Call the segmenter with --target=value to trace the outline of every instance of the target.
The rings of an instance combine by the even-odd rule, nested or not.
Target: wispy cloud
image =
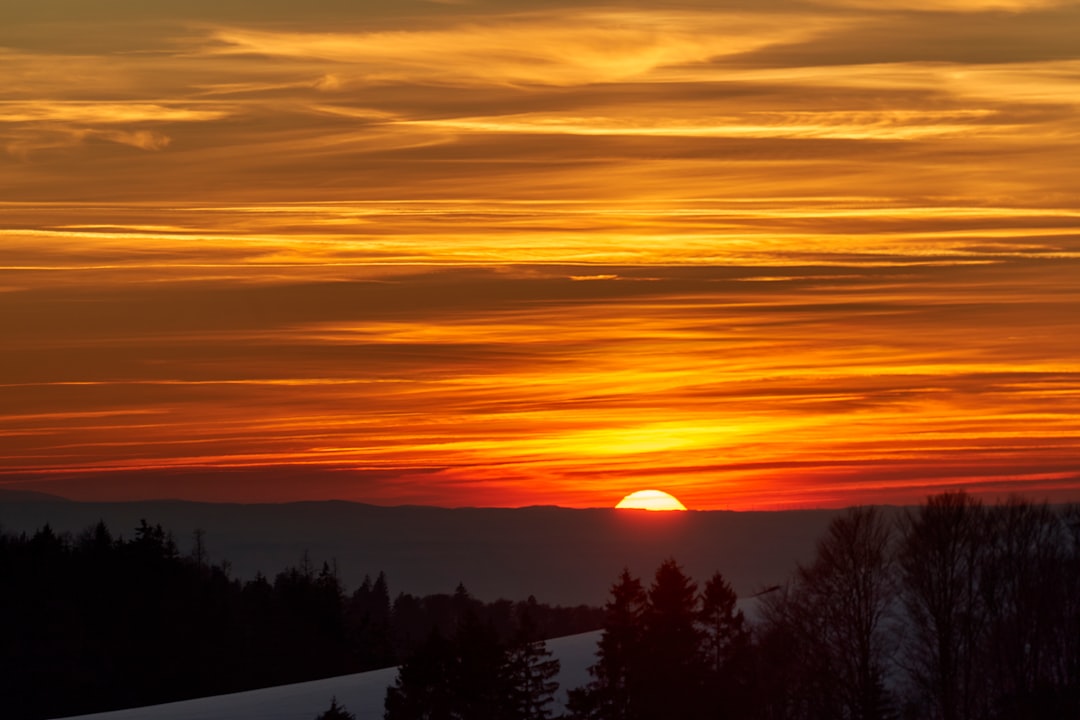
[[[365,85],[404,82],[421,82],[454,85],[567,85],[622,81],[650,75],[653,71],[704,63],[718,57],[747,52],[774,43],[805,39],[825,24],[806,16],[801,23],[771,21],[743,13],[602,12],[587,10],[555,15],[512,15],[487,21],[478,20],[439,30],[403,30],[360,33],[308,33],[231,28],[218,30],[203,52],[213,55],[257,55],[333,62],[352,68],[351,80]]]
[[[184,495],[217,499],[326,497],[454,504],[609,504],[640,482],[666,487],[693,507],[755,507],[913,501],[934,488],[967,487],[987,495],[1018,489],[1076,498],[1080,240],[1077,11],[1072,4],[1016,0],[901,0],[885,3],[839,0],[624,9],[565,3],[402,4],[327,12],[233,5],[165,17],[157,6],[102,10],[84,26],[77,3],[62,22],[27,6],[17,27],[0,28],[7,77],[0,109],[0,145],[9,153],[0,178],[0,409],[0,483],[39,484],[83,497]],[[233,481],[211,486],[211,470]]]
[[[145,122],[201,122],[221,119],[232,113],[222,109],[206,109],[178,106],[174,104],[137,102],[129,103],[75,101],[19,101],[15,102],[0,102],[0,122],[19,123],[67,122],[72,123],[109,125]]]
[[[886,12],[900,10],[969,13],[984,13],[990,11],[1027,12],[1070,5],[1069,0],[879,0],[809,0],[816,4],[852,8],[862,10]]]

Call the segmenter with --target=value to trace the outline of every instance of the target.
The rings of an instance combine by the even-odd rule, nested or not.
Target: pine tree
[[[388,688],[385,700],[385,720],[452,720],[454,703],[450,683],[456,664],[454,648],[437,630],[433,630],[426,641],[412,657],[401,666],[394,684]]]
[[[454,671],[450,678],[454,700],[454,717],[463,720],[482,719],[489,720],[511,720],[510,708],[515,689],[507,658],[507,651],[493,627],[470,613],[459,628],[455,641],[456,654]]]
[[[452,641],[445,640],[437,630],[433,630],[427,641],[400,669],[395,684],[387,690],[384,720],[516,720],[513,710],[514,699],[519,695],[508,659],[507,650],[492,627],[469,614],[462,623]]]
[[[597,662],[588,669],[592,678],[588,686],[570,691],[568,706],[572,716],[579,718],[602,718],[606,720],[629,720],[638,716],[633,713],[640,685],[639,658],[642,651],[642,620],[648,600],[641,582],[625,568],[611,590],[611,598],[605,606],[605,629],[598,644]]]
[[[330,707],[321,714],[316,717],[315,720],[356,720],[356,716],[347,711],[344,706],[339,706],[336,701],[336,697],[332,697],[332,701]]]
[[[698,617],[705,633],[705,650],[709,660],[710,670],[715,674],[721,673],[734,654],[748,641],[749,634],[742,611],[736,608],[737,597],[733,589],[718,571],[707,582],[701,598],[701,609]]]
[[[380,623],[384,623],[388,622],[391,611],[391,605],[388,584],[385,572],[380,571],[375,582],[371,587],[371,613],[373,621]]]
[[[644,629],[641,640],[645,651],[639,654],[641,689],[635,716],[648,720],[663,720],[674,717],[687,719],[706,716],[706,707],[704,690],[707,674],[707,662],[703,652],[704,636],[698,624],[699,602],[696,583],[686,575],[674,560],[667,560],[657,569],[654,581],[648,592],[648,603],[643,617]]]
[[[698,621],[703,631],[703,649],[708,667],[710,702],[716,714],[723,714],[727,716],[746,714],[750,705],[749,689],[751,684],[750,633],[743,614],[736,606],[737,594],[718,571],[707,582],[701,596],[701,606],[698,616]]]
[[[555,679],[560,669],[560,661],[553,657],[545,642],[539,639],[535,623],[525,605],[519,620],[519,630],[507,658],[513,691],[511,706],[511,716],[517,720],[546,720],[551,717],[551,710],[548,706],[554,701],[554,695],[559,686]]]

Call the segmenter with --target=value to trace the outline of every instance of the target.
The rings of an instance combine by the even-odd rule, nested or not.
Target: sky
[[[928,493],[961,489],[992,500],[1014,492],[1055,501],[1080,500],[1080,3],[1049,0],[729,0],[704,2],[252,0],[0,0],[0,488],[34,490],[85,500],[168,498],[249,502],[342,499],[389,505],[605,507],[645,487],[668,491],[692,509],[770,509],[920,502]]]

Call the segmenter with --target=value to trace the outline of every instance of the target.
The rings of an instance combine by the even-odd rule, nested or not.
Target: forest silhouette
[[[649,587],[625,569],[612,587],[589,684],[570,690],[566,720],[693,720],[709,718],[768,720],[1050,720],[1080,717],[1080,507],[1053,508],[1014,497],[999,505],[985,505],[963,492],[931,496],[923,506],[898,513],[872,507],[853,508],[834,519],[818,543],[813,561],[798,568],[787,583],[761,592],[759,620],[751,625],[737,607],[735,594],[719,572],[700,586],[672,559],[661,563]],[[402,667],[397,684],[387,695],[386,720],[478,718],[539,720],[554,717],[544,702],[527,713],[497,701],[527,689],[512,686],[479,711],[454,699],[460,688],[451,672],[418,673],[416,669],[430,663],[432,650],[427,646]],[[477,650],[467,632],[457,640],[457,662],[468,664]],[[510,677],[508,648],[502,669],[490,671],[492,677]],[[410,699],[437,698],[443,701],[407,705],[400,697],[411,693]],[[445,668],[455,666],[440,645]]]
[[[508,720],[556,717],[556,664],[543,640],[603,627],[588,683],[568,690],[567,720],[658,720],[670,718],[979,720],[1080,718],[1080,506],[1052,507],[1015,497],[989,506],[963,493],[944,493],[912,509],[852,508],[834,519],[818,542],[813,560],[797,567],[785,584],[762,591],[753,623],[738,610],[736,594],[719,571],[699,585],[673,558],[661,563],[648,584],[626,570],[617,576],[605,608],[557,608],[529,600],[481,603],[460,584],[455,593],[418,597],[401,593],[393,600],[382,574],[348,594],[328,562],[316,568],[306,559],[274,576],[241,581],[231,577],[227,565],[206,563],[203,537],[197,532],[191,553],[181,554],[166,531],[143,521],[130,539],[114,538],[102,523],[74,538],[56,534],[47,526],[30,535],[0,535],[0,654],[5,717],[33,720],[287,683],[400,664],[397,680],[387,692],[385,720],[446,718]],[[348,713],[327,698],[332,718]]]
[[[5,720],[35,720],[147,705],[323,678],[396,665],[416,652],[433,631],[451,635],[467,616],[507,640],[519,633],[519,621],[526,616],[536,638],[548,638],[597,629],[602,625],[602,610],[586,606],[554,607],[530,599],[480,602],[460,584],[454,593],[422,596],[399,592],[394,598],[382,572],[348,594],[329,561],[314,566],[306,555],[271,579],[261,575],[245,582],[231,577],[228,563],[208,564],[205,537],[196,531],[190,553],[181,553],[169,532],[144,520],[129,538],[115,537],[102,522],[74,537],[54,533],[48,525],[31,535],[0,534],[0,697]]]

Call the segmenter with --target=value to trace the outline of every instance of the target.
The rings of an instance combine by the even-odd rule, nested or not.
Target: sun
[[[617,509],[642,509],[652,511],[686,511],[687,509],[679,500],[670,494],[659,490],[649,489],[634,492],[625,496],[616,506]]]

